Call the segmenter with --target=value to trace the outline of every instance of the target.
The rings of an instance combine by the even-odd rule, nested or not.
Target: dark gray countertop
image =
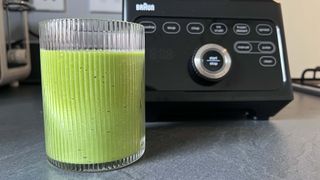
[[[0,89],[0,179],[19,179],[23,180],[46,179],[54,180],[73,179],[185,179],[213,179],[302,179],[319,179],[320,175],[320,98],[296,93],[295,100],[280,113],[270,121],[224,121],[177,123],[155,123],[147,125],[147,145],[146,152],[143,158],[131,166],[116,171],[99,173],[79,173],[63,171],[48,164],[46,160],[44,148],[43,125],[40,86],[27,86],[16,89],[4,88]]]

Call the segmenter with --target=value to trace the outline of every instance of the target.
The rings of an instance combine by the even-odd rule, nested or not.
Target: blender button
[[[238,53],[242,54],[246,54],[251,52],[253,48],[251,43],[243,41],[239,41],[237,42],[236,42],[234,46],[234,50]]]
[[[271,54],[275,52],[275,45],[271,42],[261,42],[258,44],[258,48],[261,53],[264,53]]]
[[[248,35],[250,32],[250,28],[248,24],[238,23],[239,24],[235,24],[233,28],[234,32],[236,33],[234,34],[241,35]]]
[[[212,33],[216,35],[223,35],[227,33],[228,29],[226,25],[222,23],[213,23],[210,27],[211,34]]]
[[[256,30],[257,34],[259,34],[261,36],[268,36],[272,34],[273,32],[273,30],[271,26],[267,24],[259,24],[258,26],[257,24]]]
[[[204,31],[204,27],[202,23],[194,22],[192,22],[187,25],[187,29],[188,33],[193,34],[202,34]]]
[[[259,61],[261,66],[266,67],[272,67],[276,66],[276,62],[277,63],[275,58],[271,56],[264,56],[262,57],[261,57]]]
[[[180,25],[176,22],[167,22],[163,24],[162,28],[165,33],[170,34],[176,34],[180,32]]]
[[[155,32],[157,28],[156,24],[154,22],[150,21],[143,21],[139,22],[139,23],[144,26],[145,32],[146,34],[150,34]]]

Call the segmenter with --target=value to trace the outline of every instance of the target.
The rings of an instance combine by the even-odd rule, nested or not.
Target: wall
[[[312,68],[320,65],[320,10],[319,12],[320,4],[320,0],[278,0],[282,5],[284,19],[285,25],[286,37],[288,50],[291,75],[294,78],[299,78],[302,72],[305,68]]]

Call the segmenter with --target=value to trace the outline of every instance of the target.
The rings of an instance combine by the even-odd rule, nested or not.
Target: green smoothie
[[[78,164],[89,164],[104,163],[119,160],[137,153],[144,148],[145,127],[144,126],[144,51],[131,52],[80,50],[41,50],[42,91],[43,95],[46,151],[49,158],[60,162]]]

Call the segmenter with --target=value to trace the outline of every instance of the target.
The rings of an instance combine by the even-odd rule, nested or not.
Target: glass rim
[[[39,23],[39,27],[43,26],[45,24],[50,23],[54,21],[71,20],[78,20],[82,21],[83,20],[87,21],[91,21],[108,22],[114,23],[118,22],[121,23],[125,23],[131,26],[136,26],[140,28],[138,29],[143,29],[144,31],[144,26],[138,23],[125,21],[123,20],[108,19],[98,18],[55,18],[51,19],[41,20]]]
[[[40,48],[45,49],[53,49],[58,50],[66,49],[64,50],[77,49],[101,49],[124,50],[139,50],[144,49],[145,43],[143,42],[145,39],[145,30],[143,25],[136,23],[119,20],[113,20],[94,18],[54,18],[50,19],[44,20],[39,23],[39,34]]]

